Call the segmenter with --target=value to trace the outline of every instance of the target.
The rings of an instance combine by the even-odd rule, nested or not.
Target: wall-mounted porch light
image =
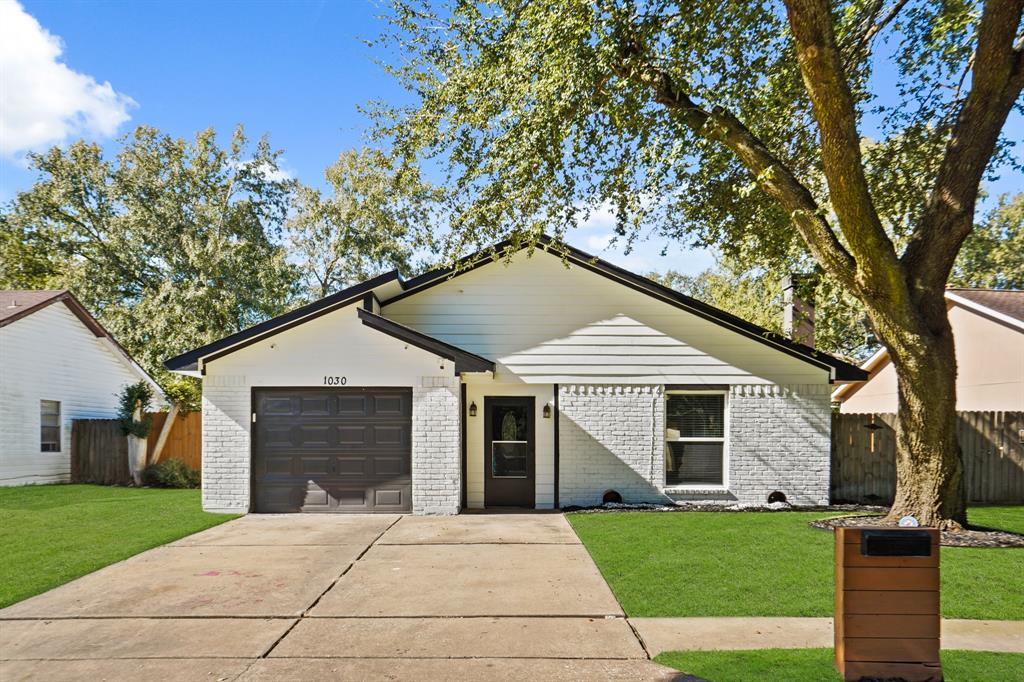
[[[469,407],[469,416],[474,417],[477,415],[477,407],[475,403],[476,402],[471,402],[470,406]]]
[[[550,404],[546,403],[543,407],[542,414],[545,419],[551,418],[552,414],[552,408]]]

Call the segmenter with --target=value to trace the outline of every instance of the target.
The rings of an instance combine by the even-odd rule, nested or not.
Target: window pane
[[[40,448],[42,452],[60,452],[60,401],[40,400],[41,443]]]
[[[528,442],[492,442],[492,475],[496,477],[517,478],[525,478],[529,475],[527,469],[528,453]]]
[[[708,484],[721,485],[723,481],[723,443],[668,442],[666,456],[666,483],[670,485],[691,484]]]
[[[504,441],[527,440],[527,408],[523,406],[511,406],[497,405],[492,408],[491,423],[493,441]]]
[[[678,433],[669,435],[682,438],[724,438],[724,414],[725,396],[721,394],[692,394],[690,395],[670,395],[667,402],[667,429]]]

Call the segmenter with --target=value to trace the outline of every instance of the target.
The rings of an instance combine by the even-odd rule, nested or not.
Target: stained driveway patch
[[[378,541],[379,545],[409,544],[582,544],[563,514],[467,514],[453,517],[440,517],[422,516],[405,518]]]
[[[182,539],[169,546],[235,546],[258,545],[273,546],[368,545],[399,519],[399,515],[342,515],[320,514],[252,514]]]
[[[304,618],[272,652],[273,657],[416,658],[603,658],[640,659],[647,657],[624,618],[486,618]]]
[[[76,660],[118,658],[191,658],[224,657],[249,658],[261,656],[294,624],[295,619],[154,619],[115,619],[24,620],[3,622],[0,643],[0,660]]]
[[[221,681],[235,679],[251,665],[251,659],[193,659],[121,659],[87,660],[19,661],[0,661],[0,679],[4,682],[19,682],[29,680],[52,682],[67,680],[158,680],[162,682],[193,682],[197,680]]]
[[[310,612],[311,616],[586,616],[624,615],[583,545],[505,545],[501,544],[409,545],[391,545],[377,544],[330,590]]]
[[[298,616],[364,551],[365,545],[338,545],[328,547],[270,546],[163,547],[138,555],[0,611],[0,618],[232,616]]]

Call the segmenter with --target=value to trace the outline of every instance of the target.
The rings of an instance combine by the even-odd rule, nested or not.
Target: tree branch
[[[721,143],[731,150],[753,174],[759,185],[789,213],[792,221],[813,254],[832,275],[849,286],[855,287],[856,263],[834,232],[810,192],[784,163],[732,113],[720,107],[707,111],[696,104],[666,71],[648,62],[642,47],[631,41],[625,41],[618,46],[622,61],[614,67],[617,76],[637,81],[652,91],[656,100],[698,135]]]
[[[1024,9],[1024,0],[989,0],[985,5],[978,29],[978,43],[973,57],[972,86],[960,110],[921,220],[911,237],[902,259],[917,288],[931,288],[944,286],[961,245],[973,227],[975,204],[980,184],[1008,115],[1024,87],[1024,51],[1013,46]]]
[[[786,0],[787,11],[797,50],[797,56],[805,86],[813,104],[813,113],[819,128],[823,169],[828,182],[829,194],[842,231],[849,244],[866,284],[874,294],[898,298],[903,283],[893,276],[901,270],[894,246],[883,226],[875,209],[863,167],[855,107],[836,42],[829,0]]]

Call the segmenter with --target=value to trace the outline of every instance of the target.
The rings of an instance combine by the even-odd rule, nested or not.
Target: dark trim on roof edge
[[[557,244],[548,236],[542,235],[537,239],[536,248],[557,256],[563,254],[579,266],[688,312],[725,327],[796,358],[835,372],[835,381],[859,381],[867,379],[868,374],[856,366],[770,331],[654,281],[631,272],[566,244]],[[404,292],[380,303],[386,306],[482,266],[496,261],[494,254],[506,254],[513,246],[511,240],[504,240],[488,252],[473,254],[459,260],[458,265],[429,272],[402,283]],[[528,248],[530,244],[522,244],[519,249]]]
[[[304,322],[350,304],[361,299],[364,294],[379,286],[399,279],[398,271],[391,271],[273,318],[208,344],[169,359],[164,362],[164,366],[170,371],[194,371],[198,369],[199,359],[208,362],[263,339],[284,331]]]
[[[364,325],[398,339],[455,362],[455,373],[495,371],[495,363],[487,359],[459,348],[361,308],[357,312],[360,319]]]
[[[578,265],[633,289],[732,330],[784,353],[834,373],[836,381],[864,381],[869,375],[856,366],[770,331],[646,278],[619,267],[569,245],[558,243],[546,235],[540,235],[534,244],[520,243],[517,247],[512,240],[501,241],[489,249],[463,257],[454,265],[430,271],[404,281],[397,271],[389,272],[219,340],[165,361],[164,366],[171,371],[196,371],[200,359],[208,362],[321,315],[357,301],[375,288],[396,280],[404,292],[378,304],[383,307],[482,266],[499,261],[503,257],[532,246],[553,255],[563,255]]]

